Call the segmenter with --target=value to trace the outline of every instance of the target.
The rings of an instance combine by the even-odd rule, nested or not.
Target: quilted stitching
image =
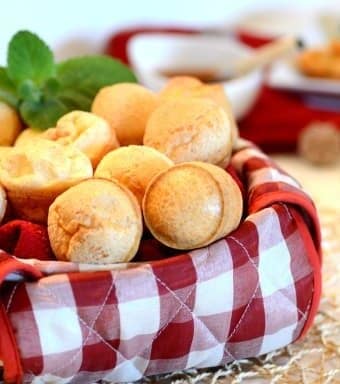
[[[12,303],[16,292],[19,285],[18,283],[16,284],[15,284],[10,295],[8,302],[6,306],[6,312],[8,313],[10,309]]]
[[[239,320],[232,331],[227,339],[227,342],[232,338],[237,331],[241,325],[245,317],[248,312],[251,305],[259,289],[260,281],[258,276],[258,280],[255,288],[253,293],[245,307],[245,309],[241,315]],[[246,254],[251,264],[257,272],[257,275],[259,275],[257,266],[256,265],[250,256],[248,251],[246,247],[239,240],[232,236],[229,236],[229,238],[236,242],[244,251]]]
[[[176,294],[173,290],[172,290],[161,280],[156,276],[156,278],[168,291],[168,292],[172,294],[174,298],[178,301],[179,305],[188,311],[191,315],[193,319],[194,319],[203,325],[208,332],[209,336],[211,336],[216,343],[219,343],[215,336],[203,320],[196,316],[196,314],[192,311],[190,309],[186,304],[186,303],[181,300]],[[226,346],[225,347],[225,352],[234,360],[235,358],[228,350]],[[205,267],[206,261],[208,257],[207,256],[204,265]],[[194,286],[191,292],[194,290],[195,286]],[[209,250],[208,253],[209,255]]]
[[[175,293],[175,297],[178,299],[179,307],[175,310],[173,315],[167,322],[157,333],[153,338],[150,343],[135,354],[135,357],[141,355],[150,348],[150,347],[157,338],[163,332],[176,316],[185,304],[186,302],[193,293],[195,289],[195,286],[193,286],[186,297],[183,301],[178,298]],[[130,362],[130,359],[127,359],[120,351],[109,344],[107,342],[100,333],[97,332],[94,328],[95,322],[91,325],[87,324],[85,320],[80,317],[78,313],[74,311],[75,314],[79,320],[89,331],[87,339],[91,333],[95,334],[104,345],[115,352],[126,362]],[[66,306],[46,285],[45,287],[49,293],[51,298],[55,300],[58,305]],[[100,309],[95,317],[97,320],[109,296],[107,293],[105,300],[101,305],[101,311]],[[63,366],[57,369],[53,373],[57,374],[64,368],[70,364],[69,362]],[[85,340],[79,348],[79,353],[84,345],[87,345]],[[160,280],[160,282],[164,284],[170,292],[174,293],[165,283]],[[114,282],[111,286],[110,291],[112,291],[114,284]],[[117,274],[121,272],[118,270]],[[74,357],[73,360],[74,361],[76,357]],[[207,257],[205,261],[206,264]],[[143,372],[140,373],[143,375]]]
[[[112,281],[111,285],[108,290],[106,295],[104,298],[103,302],[99,308],[97,313],[91,325],[89,325],[82,319],[80,317],[77,312],[76,314],[80,322],[87,326],[88,330],[89,330],[88,334],[84,340],[83,340],[82,344],[72,358],[66,363],[58,368],[58,367],[52,372],[50,373],[57,375],[59,371],[60,372],[65,368],[71,365],[76,359],[82,351],[82,347],[86,345],[91,333],[95,333],[94,327],[96,322],[101,314],[108,299],[114,287],[115,281],[115,274],[112,274]],[[98,334],[100,338],[105,345],[111,349],[115,350],[118,354],[119,352],[114,349],[111,345],[107,343],[103,337]],[[48,289],[50,293],[51,295],[51,290],[49,289]],[[123,355],[120,356],[124,357]]]
[[[103,338],[101,334],[97,332],[94,328],[95,322],[91,325],[87,324],[87,322],[76,312],[78,311],[74,311],[74,313],[79,320],[79,322],[85,326],[88,329],[89,333],[86,339],[88,339],[88,338],[91,333],[98,337],[99,340],[110,350],[115,352],[125,361],[129,362],[129,361],[119,350],[115,348],[111,345]],[[60,305],[65,306],[65,304],[47,287],[46,287],[51,297],[56,300],[56,303]],[[96,316],[95,315],[96,321],[99,317],[104,307],[105,303],[104,301],[103,301],[104,302],[100,305],[101,309],[98,312]],[[86,345],[85,341],[83,341],[82,345],[79,347],[80,351],[82,347]],[[114,286],[114,282],[110,287],[109,291],[111,292]],[[61,369],[60,367],[55,373],[57,374]],[[107,301],[109,297],[108,293],[105,300]],[[65,368],[68,364],[66,364],[66,365],[61,368]]]
[[[195,284],[190,290],[183,301],[162,279],[155,275],[156,280],[176,299],[178,306],[169,320],[157,333],[149,344],[136,353],[135,357],[144,353],[167,327],[179,312],[183,308],[197,321],[204,326],[207,331],[207,335],[217,343],[219,343],[215,336],[204,321],[195,315],[195,314],[186,304],[188,299],[193,293],[195,289]],[[116,279],[113,279],[110,287],[91,324],[89,324],[75,312],[79,322],[86,326],[89,332],[83,343],[79,348],[78,355],[81,351],[81,347],[85,345],[91,333],[96,335],[99,339],[106,347],[115,352],[125,361],[129,361],[119,350],[108,344],[103,336],[94,329],[94,327],[112,291]],[[259,288],[259,279],[253,293],[249,299],[244,311],[241,316],[238,322],[234,327],[225,343],[235,334],[242,324],[244,319],[248,312],[252,302]],[[237,243],[244,251],[249,261],[258,274],[258,268],[250,256],[248,250],[244,244],[234,237],[228,237]],[[57,304],[67,306],[54,293],[48,286],[44,286],[48,291],[50,296]],[[72,364],[72,363],[76,358],[76,355],[72,360],[57,368],[53,373],[57,374],[61,372],[63,368]],[[13,289],[7,306],[8,310],[14,297],[17,285]],[[208,251],[200,268],[205,268],[207,260],[209,259],[209,246]],[[226,343],[224,350],[233,360],[235,358],[228,348]],[[297,309],[302,316],[306,316],[306,312],[301,312],[298,307]],[[143,376],[143,371],[139,373]],[[115,272],[120,274],[120,271]]]

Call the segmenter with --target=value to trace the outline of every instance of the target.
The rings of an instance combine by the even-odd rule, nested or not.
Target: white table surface
[[[323,208],[328,208],[340,210],[340,161],[331,166],[319,166],[313,165],[297,155],[279,154],[271,156],[281,167],[300,182],[305,190],[310,194],[318,207]]]

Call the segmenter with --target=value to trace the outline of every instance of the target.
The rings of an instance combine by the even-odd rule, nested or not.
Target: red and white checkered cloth
[[[225,238],[207,247],[159,261],[121,265],[99,266],[16,258],[5,253],[0,253],[0,277],[7,277],[1,287],[0,336],[0,354],[4,361],[6,379],[10,382],[92,383],[100,379],[119,382],[136,380],[144,376],[193,367],[209,367],[237,359],[258,356],[291,343],[307,331],[314,317],[320,299],[320,233],[314,205],[298,184],[255,147],[244,143],[233,156],[232,163],[247,188],[246,216],[239,228]]]

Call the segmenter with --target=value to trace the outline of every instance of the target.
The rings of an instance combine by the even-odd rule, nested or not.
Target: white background
[[[0,0],[0,65],[5,64],[7,47],[8,42],[13,34],[20,29],[28,29],[37,33],[53,48],[58,59],[80,54],[94,52],[100,52],[111,33],[126,26],[157,24],[209,26],[229,26],[234,23],[245,13],[255,9],[270,8],[276,7],[285,10],[302,9],[304,13],[319,8],[334,6],[339,9],[340,0],[302,0],[298,1],[270,0],[169,0],[146,0],[142,1],[134,0],[85,0],[81,1],[61,0],[57,1],[39,0]]]

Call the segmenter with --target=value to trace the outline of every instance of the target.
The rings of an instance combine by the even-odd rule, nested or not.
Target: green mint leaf
[[[16,89],[14,85],[11,81],[8,76],[5,68],[1,67],[0,68],[0,100],[6,103],[15,108],[18,106],[18,101],[19,101],[18,97],[16,93]]]
[[[18,92],[21,99],[28,101],[39,102],[42,97],[42,93],[40,89],[36,86],[32,80],[25,80],[18,88]]]
[[[69,111],[69,108],[61,101],[55,98],[42,98],[41,100],[37,101],[26,100],[21,103],[20,108],[20,112],[23,119],[28,126],[43,130],[50,127],[54,127],[58,119]]]
[[[18,31],[12,38],[9,44],[7,59],[7,72],[9,77],[16,85],[20,85],[24,80],[32,80],[35,84],[40,85],[49,78],[55,76],[55,67],[53,54],[49,47],[36,35],[28,31]]]
[[[70,89],[63,89],[59,91],[59,93],[58,98],[72,110],[84,110],[89,111],[91,108],[93,97],[89,96],[78,90],[73,89],[69,88]]]
[[[67,103],[76,105],[78,109],[86,110],[90,110],[92,101],[100,88],[117,83],[124,82],[137,82],[136,77],[130,69],[119,61],[107,56],[96,55],[94,56],[87,56],[70,59],[59,64],[57,68],[57,78],[60,84],[60,97]]]
[[[53,97],[57,95],[59,91],[60,87],[60,85],[57,79],[55,78],[49,78],[44,85],[43,90],[45,95],[46,95],[49,97]]]

